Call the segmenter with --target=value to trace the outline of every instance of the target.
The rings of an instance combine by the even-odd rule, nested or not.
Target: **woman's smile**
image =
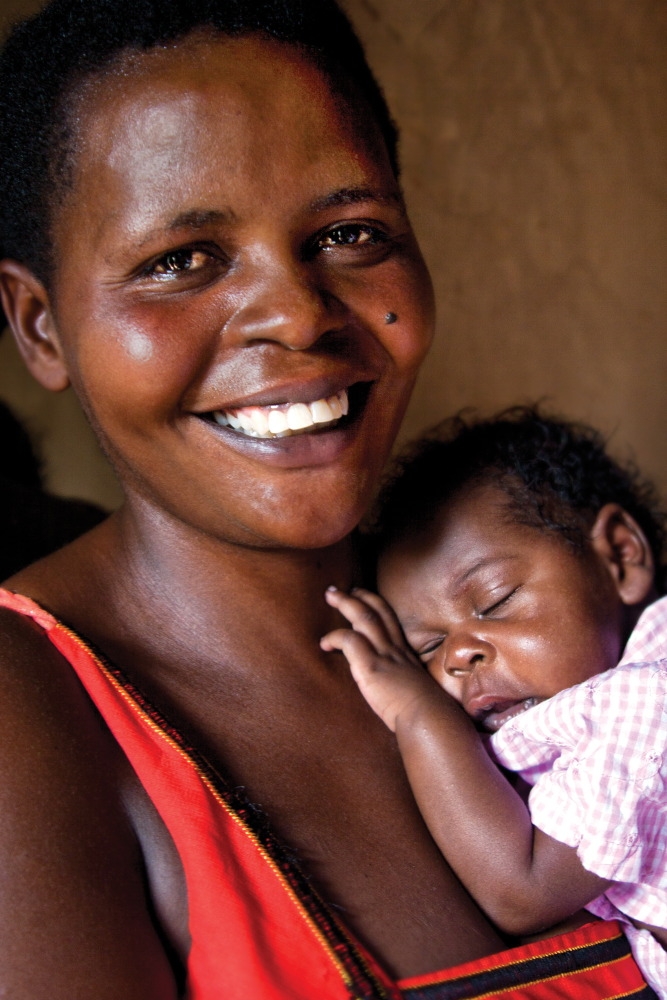
[[[432,331],[432,292],[382,140],[366,114],[333,95],[325,77],[292,49],[254,37],[214,40],[202,35],[167,53],[158,50],[130,59],[100,87],[86,90],[76,181],[55,223],[59,267],[54,285],[58,328],[68,372],[132,503],[169,510],[178,520],[228,540],[326,546],[349,532],[363,513],[392,443]],[[338,513],[324,524],[322,504]]]
[[[337,393],[308,402],[275,403],[264,406],[256,405],[248,405],[213,411],[212,417],[218,425],[231,428],[243,435],[264,439],[280,438],[297,434],[309,433],[336,425],[349,413],[349,395],[347,389],[342,389]]]

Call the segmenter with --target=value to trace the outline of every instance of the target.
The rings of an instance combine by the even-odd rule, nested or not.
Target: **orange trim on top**
[[[479,973],[517,965],[534,958],[541,958],[580,950],[591,945],[623,936],[618,921],[594,921],[576,929],[576,931],[530,943],[477,959],[443,972],[426,974],[401,980],[398,984],[402,990],[430,986],[454,981]],[[575,934],[580,938],[582,933],[586,934],[586,941],[579,940],[569,945],[566,942]]]

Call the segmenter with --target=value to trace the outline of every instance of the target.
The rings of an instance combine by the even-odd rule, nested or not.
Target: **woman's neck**
[[[61,581],[58,602],[45,595],[54,609],[105,649],[109,639],[102,633],[120,628],[143,643],[153,635],[156,657],[184,641],[202,657],[228,658],[233,661],[254,660],[269,642],[274,649],[310,651],[319,657],[318,639],[337,624],[337,616],[325,602],[323,593],[330,584],[346,589],[361,581],[356,542],[349,536],[333,546],[315,550],[252,548],[215,539],[167,517],[136,518],[130,511],[119,511],[97,530],[61,554],[51,576]],[[63,580],[70,581],[63,591]]]

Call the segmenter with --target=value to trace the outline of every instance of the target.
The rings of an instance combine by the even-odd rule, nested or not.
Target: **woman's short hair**
[[[69,179],[74,131],[68,107],[84,81],[108,70],[123,53],[167,45],[197,30],[209,30],[231,36],[260,34],[300,48],[331,81],[334,89],[341,86],[364,104],[382,133],[393,166],[397,174],[397,133],[383,95],[369,67],[361,45],[345,15],[334,0],[52,0],[35,16],[14,27],[0,56],[0,255],[24,263],[49,288],[53,267],[51,232],[54,211]]]
[[[546,415],[539,406],[517,406],[505,410],[488,419],[480,419],[465,411],[438,424],[398,458],[379,497],[374,526],[377,544],[383,547],[434,522],[443,506],[473,486],[492,483],[505,493],[510,520],[557,535],[576,552],[583,552],[599,510],[607,503],[617,503],[629,513],[644,531],[654,556],[658,586],[663,593],[665,582],[664,556],[665,516],[653,485],[643,478],[633,464],[620,464],[609,455],[604,437],[588,425]]]

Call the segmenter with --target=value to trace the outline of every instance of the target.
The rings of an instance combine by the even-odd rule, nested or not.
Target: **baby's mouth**
[[[349,413],[349,401],[347,388],[335,394],[306,403],[302,402],[277,404],[266,406],[250,406],[214,411],[209,415],[218,425],[229,428],[241,434],[251,437],[265,439],[279,438],[312,432],[334,426]]]
[[[529,697],[520,702],[510,701],[500,701],[489,710],[479,713],[476,721],[484,729],[491,732],[497,732],[505,723],[521,714],[538,704],[540,699],[536,697]]]

